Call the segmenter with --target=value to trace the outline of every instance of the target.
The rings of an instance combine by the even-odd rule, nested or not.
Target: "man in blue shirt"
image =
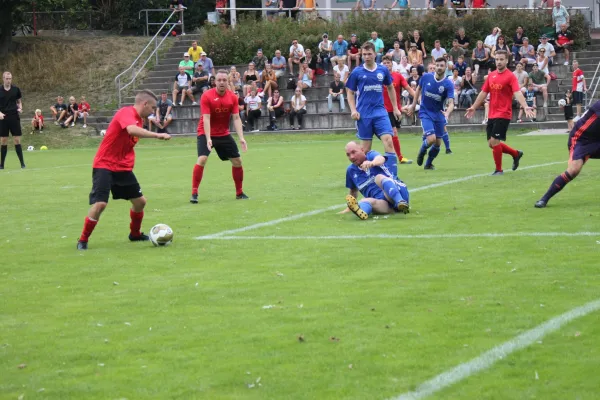
[[[424,169],[429,170],[434,170],[435,168],[432,163],[435,158],[439,153],[442,138],[445,133],[445,128],[448,119],[454,108],[454,85],[450,80],[445,78],[446,65],[446,61],[442,56],[436,60],[436,69],[434,74],[424,74],[419,81],[412,105],[407,108],[407,112],[410,116],[415,109],[419,96],[421,101],[419,112],[419,117],[421,120],[423,132],[423,142],[417,158],[417,163],[419,166],[423,165],[423,160],[427,150],[431,147]],[[443,109],[446,103],[446,110]]]
[[[334,55],[331,59],[332,65],[336,65],[339,58],[345,61],[347,57],[348,43],[344,39],[343,35],[338,35],[337,40],[333,44],[333,51]]]
[[[366,220],[371,213],[382,214],[388,214],[396,212],[401,212],[405,214],[409,213],[409,193],[405,184],[397,178],[397,162],[393,159],[388,159],[375,151],[366,152],[355,142],[350,142],[345,146],[346,154],[351,164],[347,167],[346,176],[346,186],[350,191],[346,198],[348,209],[361,219]],[[359,192],[364,196],[359,203],[357,198]]]
[[[351,110],[351,117],[356,120],[357,136],[361,141],[361,145],[366,152],[371,150],[373,134],[382,140],[386,158],[396,158],[392,141],[393,131],[383,100],[383,87],[385,86],[391,101],[395,118],[400,119],[402,115],[398,105],[391,75],[386,67],[375,63],[375,49],[373,43],[367,42],[362,45],[362,53],[364,61],[363,65],[355,68],[350,75],[346,83],[346,88],[349,106]]]

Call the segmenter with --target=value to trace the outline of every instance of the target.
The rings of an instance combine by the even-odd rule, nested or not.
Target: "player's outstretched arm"
[[[464,114],[467,118],[471,118],[474,114],[475,110],[476,110],[481,106],[485,99],[488,93],[482,90],[477,97],[475,101],[471,107],[466,110],[468,111]]]
[[[244,152],[247,151],[247,143],[244,137],[243,131],[243,127],[241,119],[239,115],[239,113],[232,115],[235,131],[236,129],[236,135],[237,133],[241,146],[242,144],[242,149]]]
[[[126,129],[129,134],[136,137],[143,138],[154,138],[162,140],[168,140],[172,137],[168,134],[164,133],[155,133],[139,127],[135,125],[129,125]]]

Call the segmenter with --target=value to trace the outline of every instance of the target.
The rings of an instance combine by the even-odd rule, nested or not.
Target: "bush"
[[[241,18],[234,30],[229,25],[205,25],[202,29],[203,37],[201,45],[217,65],[247,63],[260,47],[268,57],[272,57],[276,49],[280,49],[286,58],[292,40],[297,39],[306,48],[316,49],[323,33],[327,32],[333,41],[338,34],[343,34],[348,41],[351,33],[355,33],[361,43],[369,39],[371,31],[377,31],[387,48],[391,47],[398,31],[403,31],[405,39],[415,29],[419,29],[428,49],[432,49],[435,40],[440,39],[444,48],[449,49],[458,28],[463,26],[474,45],[476,40],[484,40],[494,26],[499,26],[510,44],[517,26],[522,24],[531,43],[536,43],[543,28],[552,24],[550,14],[537,10],[533,12],[526,10],[509,10],[499,8],[488,11],[482,11],[474,15],[467,15],[462,18],[449,17],[445,10],[438,10],[422,15],[416,15],[408,12],[403,16],[393,13],[362,13],[350,16],[343,22],[321,20],[298,22],[287,18],[279,19],[275,23],[251,18]],[[571,15],[571,29],[576,38],[576,47],[583,47],[589,38],[589,28],[582,14]]]

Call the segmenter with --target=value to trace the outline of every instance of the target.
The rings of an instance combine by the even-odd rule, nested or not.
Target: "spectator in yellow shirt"
[[[193,41],[191,46],[188,50],[188,52],[195,65],[200,58],[201,53],[203,52],[203,48],[200,46],[198,46],[197,41]]]

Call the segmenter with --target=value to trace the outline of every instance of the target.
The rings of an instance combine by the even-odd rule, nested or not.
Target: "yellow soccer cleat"
[[[357,201],[355,197],[351,195],[347,195],[346,198],[346,202],[349,209],[358,217],[362,220],[367,220],[368,218],[368,214],[360,208]]]
[[[412,164],[413,162],[413,161],[404,157],[402,157],[402,159],[400,161],[401,164]]]

